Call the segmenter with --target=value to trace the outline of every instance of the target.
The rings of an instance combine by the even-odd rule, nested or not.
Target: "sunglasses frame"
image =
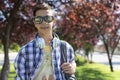
[[[37,16],[33,18],[33,19],[36,24],[40,24],[44,21],[48,23],[52,22],[54,20],[54,16]],[[35,22],[35,18],[41,18],[43,20],[39,21],[39,23]],[[53,19],[50,21],[48,21],[48,17],[51,17]]]

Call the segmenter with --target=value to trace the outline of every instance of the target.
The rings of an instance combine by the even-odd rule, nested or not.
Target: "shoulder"
[[[24,54],[26,53],[28,49],[32,49],[34,45],[34,40],[32,40],[30,41],[21,47],[20,51],[19,52],[19,53]]]
[[[16,62],[20,60],[24,60],[23,61],[27,58],[27,54],[30,52],[33,52],[30,50],[34,50],[31,48],[33,48],[34,40],[32,40],[30,41],[26,44],[22,46],[17,55],[15,59],[15,63]]]

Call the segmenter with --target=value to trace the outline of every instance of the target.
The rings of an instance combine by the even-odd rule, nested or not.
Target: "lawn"
[[[120,76],[120,70],[116,70],[113,72],[111,72],[109,67],[105,65],[96,63],[87,63],[85,59],[82,57],[80,57],[79,54],[76,58],[77,67],[76,72],[77,73],[75,73],[78,79],[79,80],[120,80],[119,74]]]
[[[85,61],[81,58],[81,60],[80,58],[78,62],[77,60],[77,65],[76,73],[75,74],[78,79],[79,80],[120,80],[119,74],[120,76],[120,70],[117,70],[113,72],[110,72],[110,71],[109,67],[102,64],[94,63],[90,64],[90,63],[83,62]],[[12,63],[10,66],[10,72],[8,78],[8,80],[14,80],[15,74],[14,68]],[[81,63],[78,64],[79,61]],[[1,70],[1,66],[0,68]]]
[[[8,80],[14,80],[15,74],[14,66],[12,65],[10,65],[10,70],[8,78]]]
[[[85,64],[79,67],[77,67],[76,72],[76,76],[78,76],[78,80],[120,80],[119,74],[120,76],[120,70],[118,71],[110,72],[110,71],[109,67],[105,66],[105,65],[93,63],[94,64]]]

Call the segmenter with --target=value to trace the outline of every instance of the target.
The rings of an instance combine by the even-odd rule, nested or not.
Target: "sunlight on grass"
[[[105,65],[93,63],[94,64],[85,64],[82,66],[77,67],[76,74],[77,77],[78,75],[78,80],[120,80],[120,76],[119,78],[120,72],[114,71],[116,72],[110,72],[110,71],[109,67],[105,66]]]
[[[118,71],[113,72],[114,79],[116,80],[120,80],[120,76],[119,78],[120,74],[120,70]]]
[[[10,70],[8,78],[8,80],[14,80],[15,74],[15,72],[13,64],[10,65]]]

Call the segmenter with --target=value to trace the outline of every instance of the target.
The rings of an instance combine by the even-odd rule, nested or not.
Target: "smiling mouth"
[[[42,29],[48,29],[50,27],[39,27]]]

